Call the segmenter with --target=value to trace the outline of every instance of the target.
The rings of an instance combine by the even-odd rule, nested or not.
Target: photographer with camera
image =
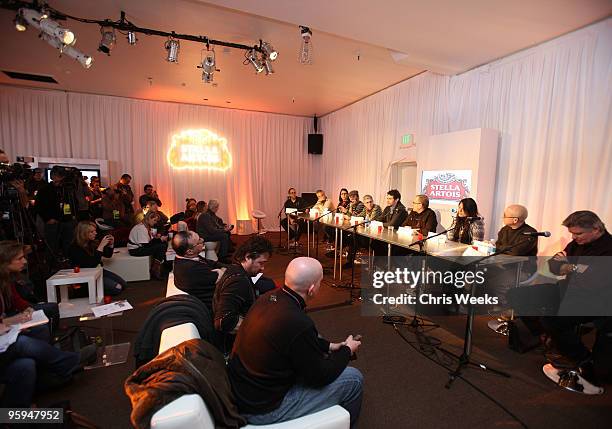
[[[75,195],[75,191],[76,187],[72,179],[73,174],[72,169],[68,169],[60,166],[54,166],[51,171],[51,182],[40,189],[36,197],[36,201],[37,213],[44,223],[44,237],[47,243],[54,255],[58,255],[61,250],[63,255],[68,255],[68,249],[73,240],[76,223],[75,211],[77,207]]]
[[[118,192],[120,196],[120,199],[124,205],[124,210],[126,215],[130,217],[134,216],[134,209],[133,205],[134,199],[134,194],[131,188],[130,184],[132,177],[128,174],[123,174],[120,180],[115,186],[116,192]]]

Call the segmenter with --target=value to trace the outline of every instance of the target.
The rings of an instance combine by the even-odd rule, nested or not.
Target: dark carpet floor
[[[559,389],[543,375],[541,368],[544,361],[541,352],[534,351],[521,355],[508,349],[506,339],[486,328],[487,317],[476,317],[473,333],[474,337],[473,361],[482,361],[494,368],[506,371],[511,377],[507,378],[485,372],[477,368],[465,369],[462,379],[457,379],[450,389],[446,389],[449,368],[454,368],[457,362],[426,343],[440,343],[444,349],[459,355],[462,351],[465,316],[434,317],[441,327],[433,329],[426,328],[426,336],[416,335],[411,329],[384,324],[380,317],[362,316],[362,304],[343,305],[349,298],[349,291],[332,288],[331,274],[327,274],[320,294],[310,306],[311,314],[321,333],[331,340],[342,340],[349,334],[363,334],[363,344],[353,365],[360,369],[365,377],[364,399],[359,428],[521,428],[521,423],[530,428],[612,428],[612,386],[608,386],[605,394],[598,396],[586,396]],[[65,399],[70,400],[73,409],[94,421],[102,428],[129,428],[130,403],[123,391],[123,383],[135,367],[131,355],[127,363],[83,372],[77,375],[71,384],[58,390],[39,395],[36,399],[38,406],[46,406]],[[108,335],[112,328],[114,343],[131,342],[152,306],[165,295],[164,281],[133,282],[123,296],[135,307],[118,318],[81,322],[75,319],[62,319],[62,326],[80,325],[91,335]],[[283,271],[292,255],[276,253],[266,268],[266,274],[282,285]],[[334,261],[321,256],[324,265],[329,266]]]

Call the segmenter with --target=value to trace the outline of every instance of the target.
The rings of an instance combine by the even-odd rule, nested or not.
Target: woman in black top
[[[448,238],[452,241],[460,242],[466,244],[472,244],[473,240],[477,240],[482,241],[484,238],[484,220],[481,218],[475,219],[480,216],[479,214],[477,204],[475,200],[471,198],[464,198],[459,203],[457,216],[448,233]]]
[[[96,240],[96,234],[97,232],[95,223],[88,221],[81,221],[77,226],[75,235],[75,239],[69,250],[69,258],[73,267],[88,268],[94,268],[102,264],[102,256],[109,258],[113,255],[114,238],[110,234],[103,237],[100,241]],[[127,286],[127,282],[115,273],[104,269],[103,274],[104,291],[105,295],[117,295]]]
[[[347,189],[343,187],[340,191],[339,195],[338,204],[338,210],[340,207],[347,208],[348,208],[349,204],[350,204],[349,193]]]

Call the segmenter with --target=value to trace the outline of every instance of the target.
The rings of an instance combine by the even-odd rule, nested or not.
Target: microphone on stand
[[[546,237],[550,237],[551,235],[552,234],[548,231],[544,231],[540,232],[523,232],[522,235],[524,235],[534,237],[540,237],[538,236]]]
[[[480,216],[474,216],[470,217],[466,217],[466,219],[469,223],[470,222],[481,220],[484,219]]]

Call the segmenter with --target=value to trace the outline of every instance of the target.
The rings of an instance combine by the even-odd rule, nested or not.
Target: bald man
[[[239,330],[228,367],[229,376],[240,413],[253,425],[265,425],[293,419],[322,410],[334,405],[340,405],[350,412],[352,426],[357,419],[361,406],[363,376],[357,369],[347,366],[351,357],[361,344],[350,335],[342,343],[332,343],[320,337],[314,324],[304,311],[307,303],[318,293],[323,275],[322,266],[317,260],[301,256],[291,261],[286,270],[284,288],[263,294],[252,307]]]
[[[528,236],[523,234],[527,233],[538,232],[534,228],[525,223],[528,213],[527,209],[523,205],[514,204],[509,206],[504,210],[503,219],[504,226],[500,229],[496,243],[497,251],[514,245],[505,253],[509,255],[520,256],[537,256],[537,237]]]

